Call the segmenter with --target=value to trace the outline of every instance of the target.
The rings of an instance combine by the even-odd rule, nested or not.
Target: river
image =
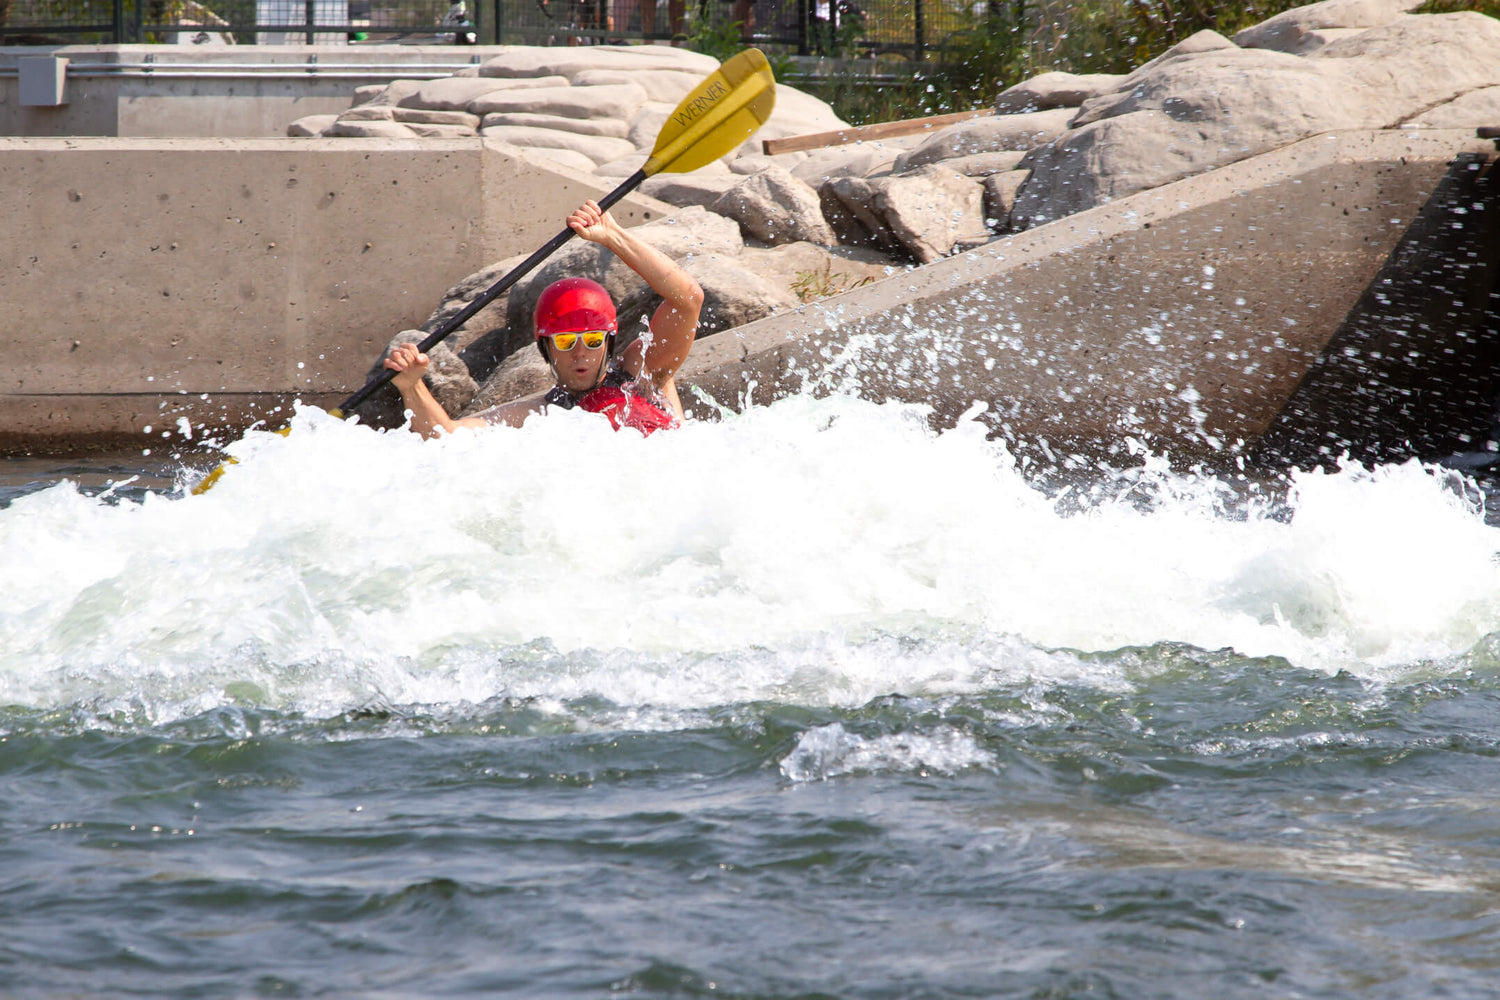
[[[580,413],[428,443],[300,410],[289,437],[253,432],[229,447],[240,462],[206,495],[183,496],[184,473],[168,455],[0,465],[0,993],[8,997],[737,997],[741,998],[1386,997],[1494,995],[1500,948],[1500,529],[1475,482],[1414,463],[1256,479],[1175,473],[1157,459],[1131,471],[1041,484],[973,421],[935,434],[918,408],[835,397],[794,399],[642,440]]]

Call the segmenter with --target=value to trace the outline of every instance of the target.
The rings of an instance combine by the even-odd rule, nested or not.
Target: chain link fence
[[[980,0],[537,0],[0,0],[0,44],[99,44],[215,42],[241,44],[418,43],[569,45],[673,43],[724,56],[748,42],[774,53],[847,58],[891,53],[919,59],[949,35],[977,23],[988,4]]]

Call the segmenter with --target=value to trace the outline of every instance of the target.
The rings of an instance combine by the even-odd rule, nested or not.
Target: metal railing
[[[746,41],[782,54],[852,57],[892,52],[919,59],[943,38],[983,17],[985,0],[0,0],[0,44],[105,44],[211,42],[250,44],[391,43],[577,45],[671,42],[718,54]]]

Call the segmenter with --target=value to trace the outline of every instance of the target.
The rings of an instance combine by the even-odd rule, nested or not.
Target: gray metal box
[[[19,73],[19,103],[23,106],[58,106],[66,104],[66,73],[69,60],[65,57],[42,56],[38,57],[21,57],[17,60]]]

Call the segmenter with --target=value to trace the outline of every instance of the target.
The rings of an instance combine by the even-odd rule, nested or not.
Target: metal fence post
[[[914,0],[915,21],[914,44],[914,62],[920,62],[923,58],[925,35],[925,27],[924,4],[923,0]]]
[[[125,27],[124,0],[114,0],[112,15],[112,44],[123,44]]]

